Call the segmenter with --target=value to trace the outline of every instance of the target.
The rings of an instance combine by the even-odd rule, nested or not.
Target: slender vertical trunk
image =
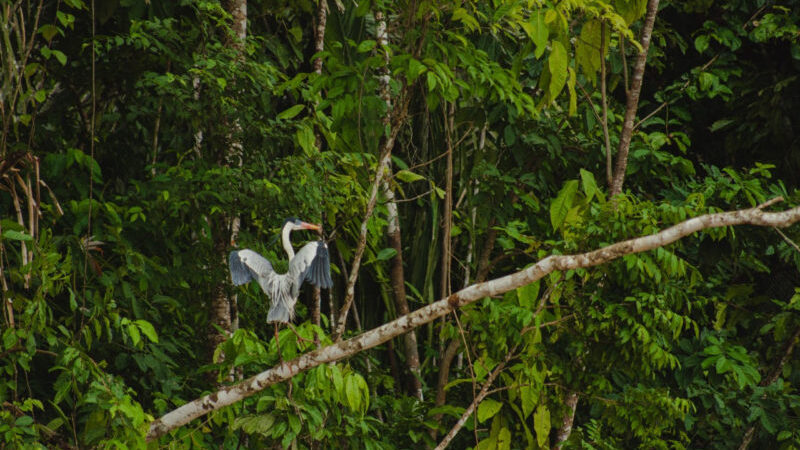
[[[553,450],[559,450],[563,444],[570,436],[574,422],[575,414],[579,397],[576,392],[568,392],[565,402],[568,409],[562,419],[562,424],[558,431],[556,438],[556,442],[553,446]]]
[[[388,173],[391,161],[391,154],[394,147],[400,126],[405,116],[408,106],[408,102],[406,94],[407,86],[404,86],[399,96],[401,100],[400,105],[392,105],[392,97],[389,88],[390,75],[388,69],[388,63],[389,53],[385,46],[381,46],[387,63],[380,76],[381,86],[381,96],[387,104],[387,111],[383,121],[388,133],[382,140],[381,149],[377,168],[370,191],[364,218],[361,224],[358,243],[354,254],[347,285],[345,289],[345,297],[337,319],[337,328],[333,335],[334,340],[338,341],[344,332],[348,313],[354,298],[354,288],[366,243],[367,226],[376,204],[378,195],[378,191]],[[386,25],[382,12],[376,12],[375,17],[378,28],[377,33],[388,45],[388,37],[386,33]]]
[[[437,382],[434,407],[438,407],[443,406],[446,402],[446,393],[445,388],[449,380],[450,369],[452,362],[458,351],[461,345],[461,340],[459,336],[451,340],[441,358]],[[441,424],[442,413],[434,415],[434,419],[437,424]],[[435,428],[430,431],[431,438],[435,440],[438,436],[438,432]]]
[[[387,237],[391,248],[395,249],[395,254],[390,261],[390,276],[394,299],[398,315],[407,315],[410,311],[406,296],[402,241],[399,214],[394,192],[389,181],[392,172],[390,160],[386,167],[387,172],[382,182],[383,192],[385,196],[388,215]],[[386,114],[383,121],[385,126],[391,126],[391,113],[392,107],[390,87],[390,76],[388,68],[389,60],[388,47],[389,43],[385,20],[382,12],[376,12],[375,17],[377,28],[376,36],[379,47],[383,52],[385,65],[381,70],[381,96],[386,105]],[[423,401],[420,366],[416,334],[413,330],[404,335],[404,350],[408,369],[411,375],[411,384],[414,396]]]
[[[642,50],[638,56],[634,66],[630,89],[627,96],[626,108],[622,130],[620,136],[614,174],[610,190],[610,197],[621,193],[626,171],[628,155],[634,126],[634,121],[637,111],[643,80],[644,71],[656,15],[658,10],[659,0],[648,0],[646,17],[642,32],[641,44]]]
[[[315,33],[315,54],[324,51],[324,39],[327,21],[327,0],[319,0],[316,22]],[[321,289],[317,286],[313,286],[312,305],[311,311],[312,321],[317,328],[321,328]],[[314,71],[317,75],[321,75],[323,63],[322,58],[314,58],[313,65]],[[319,130],[315,129],[315,137],[316,147],[321,150],[322,141]],[[314,331],[314,341],[317,348],[321,347],[319,336]],[[335,329],[333,323],[331,323],[332,329]]]
[[[212,291],[210,326],[208,338],[208,351],[212,355],[219,344],[225,341],[238,325],[238,308],[236,295],[229,297],[227,293],[227,279],[221,279],[214,287]],[[212,234],[214,252],[223,268],[226,264],[226,255],[230,245],[237,237],[240,224],[239,216],[223,214],[213,221]],[[225,8],[231,15],[232,19],[231,27],[234,36],[226,41],[226,45],[236,51],[239,59],[244,58],[244,47],[247,30],[247,0],[229,0],[223,3]],[[218,165],[233,165],[241,167],[243,155],[243,147],[239,135],[242,129],[238,119],[234,119],[230,125],[230,130],[227,137],[228,147],[218,158]],[[220,353],[220,359],[224,359],[225,355]],[[196,134],[196,145],[199,138]]]
[[[393,293],[398,315],[407,315],[410,311],[406,297],[402,242],[398,210],[394,193],[388,182],[384,180],[383,185],[385,194],[387,198],[388,222],[387,233],[390,248],[395,249],[395,254],[390,261],[390,276]],[[404,335],[404,348],[407,366],[412,378],[413,395],[423,401],[423,396],[421,380],[420,363],[416,333],[413,330]]]

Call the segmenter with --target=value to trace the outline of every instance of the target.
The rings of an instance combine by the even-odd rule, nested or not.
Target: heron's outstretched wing
[[[255,251],[247,249],[236,251],[231,251],[229,258],[229,266],[231,274],[231,278],[234,285],[239,285],[244,284],[254,279],[260,281],[266,279],[270,274],[274,273],[271,263],[266,259]]]
[[[330,274],[330,260],[327,246],[323,240],[311,242],[302,247],[290,262],[288,275],[294,283],[293,292],[297,294],[302,283],[307,281],[316,286],[322,288],[330,288],[333,284]]]

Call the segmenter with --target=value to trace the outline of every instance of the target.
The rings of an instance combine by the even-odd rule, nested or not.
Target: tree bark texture
[[[394,193],[388,181],[384,180],[383,185],[385,195],[387,199],[388,220],[387,233],[389,247],[395,250],[395,254],[390,260],[390,277],[393,294],[398,316],[408,314],[410,310],[407,299],[405,285],[405,277],[403,265],[403,259],[402,238],[399,220],[399,215]],[[406,364],[411,375],[413,394],[418,400],[423,400],[423,396],[421,379],[420,362],[416,332],[412,330],[403,336]]]
[[[391,339],[452,312],[456,309],[484,298],[490,298],[536,281],[555,271],[564,271],[596,266],[630,254],[638,253],[665,246],[691,234],[705,229],[747,224],[761,226],[785,227],[800,221],[800,206],[779,212],[765,212],[760,209],[783,199],[777,198],[758,207],[748,209],[704,215],[684,221],[657,233],[620,242],[586,253],[570,255],[551,255],[520,271],[482,283],[475,284],[390,322],[347,340],[315,350],[260,373],[234,385],[226,386],[215,392],[187,403],[152,422],[146,438],[149,442],[210,412],[232,404],[250,396],[273,384],[287,380],[300,373],[323,364],[340,360],[381,344]]]
[[[659,0],[648,0],[646,16],[642,31],[641,43],[642,51],[638,56],[634,65],[631,86],[627,96],[626,109],[619,141],[618,151],[613,180],[610,191],[611,197],[621,193],[626,171],[628,157],[634,125],[634,121],[638,108],[648,50],[650,43],[656,15],[658,10]]]
[[[238,326],[238,308],[236,296],[228,297],[227,280],[223,279],[213,288],[210,314],[210,326],[208,338],[208,352],[212,356],[219,344],[225,341],[228,337]],[[235,240],[238,234],[240,220],[238,216],[224,215],[211,221],[215,224],[212,230],[213,248],[214,254],[218,256],[223,267],[227,267],[227,254],[229,247]],[[244,58],[244,47],[247,29],[247,0],[230,0],[225,2],[225,7],[232,17],[231,28],[234,33],[234,37],[227,41],[226,45],[235,50],[240,58]],[[238,135],[241,131],[241,126],[237,120],[233,120],[227,138],[228,146],[217,162],[221,165],[242,165],[243,147]],[[220,354],[220,358],[224,359],[224,354]]]
[[[557,433],[555,446],[553,446],[553,450],[559,450],[565,441],[570,437],[574,421],[575,414],[579,398],[578,392],[568,392],[565,400],[565,404],[568,408],[562,420],[562,424]]]

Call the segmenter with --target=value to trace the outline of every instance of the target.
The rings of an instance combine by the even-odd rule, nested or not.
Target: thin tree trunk
[[[441,358],[438,375],[436,393],[434,407],[439,407],[444,405],[446,401],[446,394],[445,387],[449,380],[450,369],[452,362],[458,351],[461,345],[461,340],[459,336],[451,340]],[[443,414],[439,413],[434,416],[435,423],[440,424]],[[438,434],[438,429],[432,429],[430,433],[431,437],[435,440]]]
[[[327,20],[327,0],[319,0],[316,22],[315,33],[315,53],[321,53],[324,49],[324,42]],[[311,314],[314,325],[319,328],[321,327],[321,291],[319,287],[313,285],[312,306]],[[322,71],[323,62],[322,58],[318,57],[314,59],[313,65],[314,71],[317,75],[321,75]],[[315,129],[315,137],[316,147],[321,150],[322,142],[319,130]],[[314,335],[314,341],[317,348],[321,346],[319,337],[315,330]],[[333,310],[331,307],[331,316],[333,317]],[[332,323],[332,329],[335,329]]]
[[[642,50],[638,56],[634,65],[631,86],[627,96],[626,108],[618,149],[613,179],[610,190],[610,195],[614,196],[621,193],[624,180],[634,124],[634,120],[637,113],[647,56],[659,3],[659,0],[648,0],[646,17],[642,32],[641,44]]]
[[[387,236],[390,248],[395,249],[395,254],[390,260],[390,276],[394,299],[398,315],[407,315],[410,311],[406,296],[402,240],[398,208],[395,199],[395,195],[389,180],[392,174],[391,161],[387,165],[387,174],[382,183],[383,191],[387,201],[386,205],[388,214]],[[391,109],[390,74],[388,69],[389,59],[388,47],[389,43],[385,20],[381,12],[376,12],[375,17],[377,24],[376,38],[379,48],[383,51],[385,65],[382,69],[381,82],[381,96],[385,102],[387,111],[383,121],[385,126],[391,126]],[[406,361],[411,377],[412,393],[418,400],[423,400],[420,365],[416,333],[412,330],[404,336],[404,350]]]
[[[568,409],[562,420],[562,424],[557,433],[556,442],[553,447],[553,450],[559,450],[565,441],[570,437],[574,421],[575,414],[579,397],[578,393],[574,392],[568,392],[565,402]]]
[[[391,106],[384,117],[384,124],[389,130],[388,135],[383,138],[378,166],[371,186],[370,195],[360,229],[359,239],[354,255],[346,288],[344,301],[337,318],[337,328],[333,335],[334,340],[338,341],[344,332],[348,313],[354,297],[354,288],[366,243],[368,221],[371,217],[377,201],[377,195],[391,162],[391,154],[402,122],[408,106],[408,100],[405,94],[407,87],[405,85],[400,95],[401,101],[399,107]],[[386,31],[382,13],[377,11],[375,16],[379,26],[383,22],[383,29],[378,30],[378,35],[385,35]],[[384,100],[389,105],[392,100],[387,88],[382,93]],[[382,84],[388,86],[389,78],[388,70],[381,75]],[[389,56],[387,52],[385,58]]]
[[[228,338],[231,333],[238,327],[238,308],[236,295],[228,296],[227,279],[222,279],[212,290],[210,326],[208,337],[208,353],[213,355],[217,347]],[[227,261],[226,255],[230,245],[237,237],[240,224],[240,217],[224,214],[216,220],[212,232],[214,254],[218,256],[221,265],[225,268]],[[228,0],[223,4],[232,17],[231,29],[234,33],[234,37],[227,40],[226,45],[236,51],[239,58],[244,58],[244,47],[247,30],[247,0]],[[238,120],[234,119],[227,137],[228,147],[219,158],[218,164],[242,166],[243,148],[238,136],[242,130]],[[220,353],[220,360],[224,360],[225,355]]]
[[[349,339],[305,354],[260,373],[246,380],[220,389],[216,392],[188,402],[151,423],[146,439],[151,441],[210,412],[232,404],[257,393],[269,386],[289,379],[300,373],[321,365],[347,358],[378,345],[481,299],[493,297],[539,280],[555,271],[564,271],[597,266],[630,254],[639,253],[668,245],[701,230],[745,224],[760,226],[786,227],[800,221],[800,206],[778,212],[765,212],[761,209],[783,199],[778,197],[754,208],[703,215],[682,222],[656,233],[616,243],[586,253],[570,255],[551,255],[520,271],[489,281],[472,285],[445,298],[418,309],[393,321]]]

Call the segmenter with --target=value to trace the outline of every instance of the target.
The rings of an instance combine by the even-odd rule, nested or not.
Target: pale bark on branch
[[[187,403],[154,421],[147,435],[147,440],[151,441],[201,416],[237,402],[256,393],[273,384],[287,380],[298,374],[323,364],[340,360],[381,344],[391,339],[452,312],[458,308],[484,298],[493,297],[534,282],[555,271],[563,271],[596,266],[629,254],[639,253],[665,246],[691,234],[705,229],[747,224],[761,226],[785,227],[800,221],[800,206],[780,212],[764,212],[761,208],[783,199],[779,198],[754,208],[704,215],[687,220],[654,234],[620,242],[586,253],[571,255],[551,255],[525,269],[500,278],[472,285],[438,301],[416,310],[393,321],[349,339],[308,353],[253,376],[248,379]]]

